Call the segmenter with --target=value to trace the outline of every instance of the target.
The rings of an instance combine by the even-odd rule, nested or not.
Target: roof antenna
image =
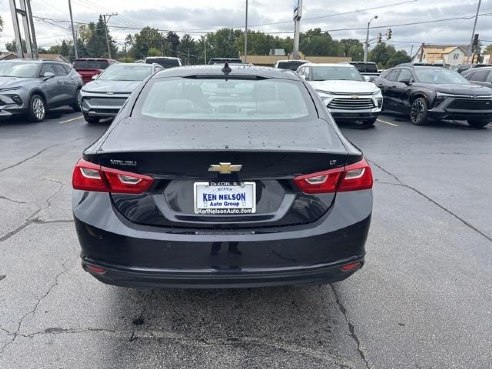
[[[227,82],[227,78],[230,73],[233,70],[228,66],[230,65],[226,62],[224,66],[221,70],[226,76],[226,79],[225,79]]]

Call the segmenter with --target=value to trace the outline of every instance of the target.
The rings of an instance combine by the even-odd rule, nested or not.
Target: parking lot
[[[71,171],[81,152],[106,130],[108,124],[88,125],[79,113],[61,109],[42,123],[29,123],[19,120],[0,121],[0,313],[0,368],[370,368],[490,368],[492,361],[492,192],[491,188],[492,124],[485,129],[474,129],[461,122],[443,122],[421,127],[412,126],[407,118],[382,114],[373,128],[361,129],[357,126],[341,125],[342,132],[365,153],[375,173],[374,209],[364,268],[346,281],[323,286],[232,290],[133,290],[103,285],[80,268],[79,249],[71,214]]]

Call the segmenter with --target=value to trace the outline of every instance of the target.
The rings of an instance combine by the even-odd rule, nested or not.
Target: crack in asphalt
[[[404,183],[394,174],[384,168],[372,160],[370,160],[371,163],[390,176],[398,183],[377,182],[383,184],[387,184],[401,186],[405,188],[410,189],[441,209],[458,220],[466,226],[480,235],[492,243],[492,237],[488,235],[464,219],[436,201],[416,188]]]
[[[22,329],[23,322],[30,314],[35,315],[38,308],[40,304],[51,292],[54,288],[58,285],[60,276],[68,272],[71,269],[66,267],[66,264],[70,261],[74,264],[78,259],[78,257],[73,260],[68,260],[62,263],[62,271],[56,275],[54,283],[50,286],[45,294],[39,298],[37,300],[33,309],[24,314],[19,321],[15,332],[8,334],[12,336],[12,338],[10,341],[3,345],[3,346],[0,350],[1,355],[7,347],[15,341],[18,336],[24,336],[18,332]]]
[[[4,168],[0,168],[0,173],[16,167],[25,163],[39,156],[52,148],[63,145],[67,143],[72,143],[82,139],[86,137],[84,136],[83,136],[76,139],[66,142],[59,143],[46,147],[39,151],[35,154],[18,162]]]
[[[195,337],[184,336],[164,331],[158,331],[147,330],[140,332],[138,339],[149,339],[162,341],[166,340],[172,343],[176,343],[192,347],[208,348],[220,345],[225,346],[238,346],[242,344],[249,344],[268,347],[293,354],[297,354],[323,361],[333,361],[342,368],[355,368],[352,362],[346,358],[334,354],[328,353],[322,349],[318,350],[268,338],[254,337],[250,336],[219,338],[198,339]],[[102,328],[86,328],[76,329],[54,327],[27,334],[16,334],[25,338],[32,338],[36,336],[72,334],[97,333],[107,334],[117,338],[128,339],[129,330],[117,330]]]
[[[14,200],[4,196],[0,196],[0,199],[19,204],[27,204],[26,202]]]
[[[354,326],[351,322],[347,314],[347,311],[340,300],[338,294],[335,289],[332,283],[329,284],[333,292],[336,299],[336,302],[347,324],[350,333],[350,337],[355,341],[359,355],[365,364],[368,369],[371,369],[371,365],[370,365],[362,346],[361,342],[357,335],[356,335]]]
[[[8,233],[1,237],[0,238],[0,243],[4,242],[5,241],[14,236],[29,226],[37,220],[36,215],[43,209],[39,209],[34,212],[34,213],[30,215],[24,223],[14,230]]]

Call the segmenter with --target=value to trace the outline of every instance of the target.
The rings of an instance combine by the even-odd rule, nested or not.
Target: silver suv
[[[4,117],[16,114],[26,115],[29,120],[36,122],[44,120],[48,109],[69,105],[76,111],[80,111],[78,100],[79,91],[83,84],[81,77],[71,66],[65,63],[52,61],[24,60],[18,60],[0,61],[0,108]]]

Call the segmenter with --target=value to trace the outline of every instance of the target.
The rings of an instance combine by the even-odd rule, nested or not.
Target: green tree
[[[411,61],[411,57],[403,50],[399,50],[401,51],[396,51],[389,59],[387,63],[383,66],[386,68],[391,68],[397,65],[402,63],[406,63]]]
[[[322,32],[320,28],[314,28],[316,29],[311,29],[304,33],[300,33],[300,45],[299,47],[300,51],[306,55],[317,56],[336,56],[338,53],[338,43],[332,39],[328,32]]]
[[[149,27],[144,27],[140,32],[136,34],[130,39],[128,35],[126,40],[131,41],[131,48],[128,53],[136,59],[143,59],[149,55],[149,49],[155,49],[153,52],[154,54],[155,50],[160,50],[159,54],[153,56],[165,55],[165,51],[168,47],[168,43],[158,29],[153,28]]]
[[[177,50],[178,55],[183,59],[186,65],[194,64],[198,64],[200,57],[198,51],[199,50],[195,41],[189,34],[185,34],[181,39],[179,44]]]
[[[363,49],[363,44],[359,40],[355,39],[343,39],[338,42],[338,51],[339,49],[338,56],[350,57],[354,61],[359,61],[363,59],[364,50]]]
[[[175,57],[179,56],[177,54],[179,43],[180,45],[180,41],[179,34],[178,36],[175,32],[169,31],[166,36],[166,40],[167,40],[171,48],[171,56]]]
[[[87,33],[88,31],[89,35],[86,45],[87,50],[88,54],[92,57],[108,57],[108,54],[106,38],[106,30],[108,33],[108,35],[111,52],[112,55],[116,55],[117,51],[114,40],[113,40],[105,23],[102,16],[99,17],[97,24],[89,23]]]
[[[215,57],[237,57],[241,49],[238,46],[237,39],[240,39],[242,31],[229,28],[223,28],[213,33],[208,33],[206,37],[207,39],[207,58],[209,59]]]
[[[17,51],[17,45],[15,40],[10,41],[12,42],[6,42],[5,47],[6,45],[6,50],[11,52],[16,53]],[[22,43],[22,48],[25,52],[27,50],[26,45],[26,41],[24,40],[22,40],[21,45]]]
[[[484,55],[492,55],[492,44],[490,44],[485,48],[484,53]]]
[[[387,44],[383,42],[374,47],[371,51],[369,55],[369,60],[377,63],[380,68],[387,68],[387,65],[392,56],[396,53],[395,47],[391,46],[385,45]]]

